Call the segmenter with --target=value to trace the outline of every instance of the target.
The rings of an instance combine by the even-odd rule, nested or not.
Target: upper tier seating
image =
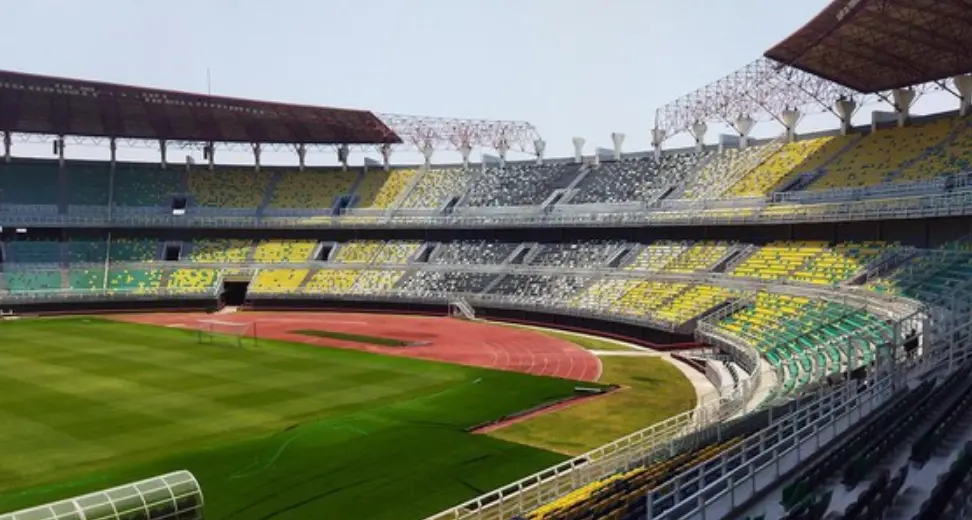
[[[9,270],[2,273],[4,285],[9,292],[14,293],[45,291],[59,291],[62,287],[62,276],[59,270]]]
[[[419,180],[406,197],[401,206],[402,208],[417,209],[436,209],[443,205],[450,197],[461,196],[466,190],[473,174],[471,170],[460,168],[454,168],[438,169],[434,168],[428,170]]]
[[[689,288],[670,301],[667,305],[656,309],[654,315],[659,318],[680,325],[729,300],[734,291],[720,287],[704,285],[696,285]]]
[[[764,196],[781,187],[784,180],[791,179],[792,175],[815,170],[822,167],[853,140],[853,136],[825,136],[787,143],[742,177],[730,188],[728,195],[732,197],[741,197]]]
[[[730,274],[734,276],[757,278],[767,280],[777,280],[787,278],[825,250],[826,244],[822,242],[800,241],[776,241],[761,247],[749,257],[735,267]]]
[[[171,293],[210,293],[215,290],[215,286],[218,279],[219,270],[214,269],[197,268],[199,269],[177,269],[172,272],[168,279],[167,288]]]
[[[572,204],[597,203],[616,203],[651,200],[661,190],[669,186],[675,186],[695,172],[701,164],[705,163],[711,156],[709,152],[666,154],[656,161],[653,157],[623,160],[616,162],[603,163],[598,167],[591,167],[590,171],[577,186],[578,192],[568,201]]]
[[[966,120],[958,120],[955,125],[953,135],[942,144],[929,150],[904,166],[899,174],[894,178],[892,182],[913,182],[927,180],[943,175],[966,173],[972,172],[972,125]]]
[[[29,205],[57,205],[59,197],[59,179],[57,163],[52,161],[22,162],[16,161],[8,164],[0,160],[0,205],[14,204]]]
[[[534,275],[512,274],[503,277],[490,291],[490,293],[508,295],[517,299],[525,299],[533,303],[550,303],[569,298],[583,287],[587,281],[586,277],[563,275],[559,276],[553,275]]]
[[[600,266],[609,260],[611,254],[617,251],[618,244],[607,242],[582,242],[566,244],[539,244],[539,250],[531,261],[531,265],[564,267],[571,268],[592,268]]]
[[[716,267],[721,260],[730,252],[730,245],[723,242],[713,242],[703,241],[694,243],[678,256],[664,266],[663,271],[678,273],[690,273],[695,272],[708,271]]]
[[[490,273],[460,272],[416,271],[402,280],[399,284],[402,291],[423,295],[442,297],[448,294],[473,293],[482,293],[494,280],[497,275]]]
[[[192,170],[189,175],[189,189],[196,205],[205,207],[226,208],[256,208],[262,205],[272,177],[272,173],[248,171],[218,170],[212,171],[197,168]]]
[[[627,314],[637,316],[647,316],[653,314],[654,310],[666,304],[688,287],[685,283],[675,283],[633,280],[627,280],[624,294],[611,305],[610,309],[612,313]]]
[[[157,165],[117,164],[116,169],[114,183],[113,203],[117,206],[144,207],[168,206],[171,202],[170,197],[174,194],[183,193],[187,190],[183,185],[183,173],[177,168],[171,166],[163,171]]]
[[[686,184],[683,196],[687,198],[703,199],[710,198],[717,198],[730,187],[726,182],[730,179],[738,178],[754,168],[767,157],[776,152],[782,144],[774,142],[769,144],[758,146],[753,146],[743,149],[731,148],[716,154],[706,163],[700,167],[697,175],[690,177]]]
[[[299,288],[307,276],[310,271],[309,269],[261,269],[250,285],[249,291],[255,293],[268,293],[283,294],[293,292]]]
[[[336,252],[332,257],[332,261],[339,263],[371,263],[382,247],[384,243],[380,241],[351,241],[340,244]]]
[[[375,264],[405,264],[418,251],[422,244],[421,242],[403,241],[389,241],[383,243],[381,247],[372,258],[371,262]]]
[[[70,162],[66,164],[67,176],[67,191],[69,205],[89,206],[108,206],[109,198],[111,187],[111,180],[110,165],[106,163],[84,162]]]
[[[868,242],[863,244],[849,243],[842,243],[824,250],[819,254],[808,261],[791,275],[793,280],[807,283],[824,284],[837,284],[851,279],[865,269],[869,263],[876,259],[884,252],[887,245],[882,242]]]
[[[544,202],[556,189],[565,188],[577,177],[580,164],[554,164],[536,165],[515,164],[500,168],[491,168],[477,178],[464,200],[463,204],[469,206],[517,206],[538,205]]]
[[[392,206],[402,191],[416,174],[416,170],[408,169],[387,171],[379,170],[369,170],[363,177],[360,183],[355,190],[356,200],[354,206],[358,208],[375,209],[386,209]]]
[[[691,245],[686,242],[672,242],[660,241],[646,246],[641,250],[633,261],[624,268],[627,270],[633,270],[653,272],[661,271],[683,253]]]
[[[351,292],[355,294],[378,294],[386,292],[394,288],[397,283],[407,272],[403,270],[362,270],[355,281]]]
[[[234,239],[202,239],[193,242],[189,258],[190,262],[207,263],[221,263],[225,262],[234,263],[241,263],[247,261],[253,249],[252,242],[248,240]]]
[[[458,264],[462,265],[475,264],[501,264],[521,245],[517,243],[506,243],[487,241],[457,241],[441,243],[437,246],[430,259],[430,263],[441,264]]]
[[[850,149],[840,155],[826,168],[826,173],[811,184],[808,190],[871,186],[890,181],[893,177],[894,172],[946,140],[954,124],[955,119],[940,119],[935,121],[917,124],[913,126],[880,129],[863,137]]]
[[[61,256],[61,246],[60,242],[52,240],[13,240],[15,241],[4,242],[5,263],[14,264],[59,264]]]
[[[259,263],[284,263],[305,262],[311,260],[311,255],[317,246],[317,241],[283,240],[259,241],[253,253],[253,261]]]
[[[583,291],[575,296],[569,301],[568,306],[586,309],[596,311],[600,311],[611,307],[626,291],[630,289],[629,280],[614,278],[612,279],[602,279],[590,285]]]
[[[305,284],[305,291],[313,293],[336,294],[344,294],[349,293],[354,285],[357,278],[361,271],[357,269],[319,269],[309,278]]]
[[[135,239],[119,238],[112,241],[110,245],[110,262],[150,262],[158,260],[159,256],[159,245],[157,241],[150,239]]]
[[[316,210],[324,212],[330,212],[334,206],[338,196],[350,193],[358,178],[358,172],[333,170],[321,172],[307,171],[303,172],[295,171],[281,173],[273,191],[269,206],[270,208]]]

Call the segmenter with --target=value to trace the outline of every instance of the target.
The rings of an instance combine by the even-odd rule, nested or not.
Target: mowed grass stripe
[[[574,382],[402,358],[265,341],[256,350],[198,344],[193,333],[183,330],[73,318],[0,323],[0,424],[11,426],[0,430],[0,511],[38,504],[178,469],[188,469],[199,477],[207,497],[207,518],[214,520],[292,520],[312,518],[406,519],[422,517],[562,460],[563,456],[463,431],[467,427],[571,394]]]

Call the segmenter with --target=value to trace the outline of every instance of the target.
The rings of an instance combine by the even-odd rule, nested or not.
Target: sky
[[[589,153],[597,146],[611,147],[611,132],[626,133],[625,151],[649,149],[655,109],[747,64],[814,17],[830,0],[432,0],[170,0],[161,3],[145,0],[0,0],[7,51],[0,55],[1,69],[200,92],[256,99],[446,117],[521,120],[532,122],[547,143],[547,157],[573,155],[572,137],[585,137]],[[294,155],[265,154],[265,163],[295,161]],[[106,154],[68,149],[68,155]],[[350,161],[361,164],[360,153]]]

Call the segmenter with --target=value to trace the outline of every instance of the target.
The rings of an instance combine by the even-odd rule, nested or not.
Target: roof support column
[[[12,139],[10,131],[3,131],[4,158],[4,162],[10,163],[11,159]]]
[[[704,144],[704,138],[707,131],[707,127],[706,123],[702,122],[696,122],[692,127],[692,134],[696,141],[695,148],[697,152],[701,152],[703,148]]]
[[[383,159],[383,166],[385,171],[390,171],[390,159],[393,150],[391,144],[386,143],[381,145],[379,150],[381,155]]]
[[[115,168],[117,156],[117,141],[115,137],[111,137],[109,140],[110,163],[110,167],[112,170]]]
[[[583,148],[585,141],[582,137],[573,137],[572,141],[574,148],[574,162],[578,164],[582,162],[582,158]]]
[[[213,142],[209,142],[206,146],[204,150],[204,154],[208,161],[208,166],[210,171],[213,171],[215,168],[215,148]]]
[[[160,164],[162,170],[166,170],[167,166],[167,142],[164,138],[159,140]]]
[[[666,134],[665,130],[659,128],[655,128],[651,130],[652,140],[652,146],[654,150],[654,155],[656,160],[660,160],[661,154],[661,147],[664,140]]]
[[[536,164],[541,166],[544,162],[544,155],[546,144],[542,139],[537,139],[533,141],[534,147],[537,157]]]
[[[916,96],[915,90],[910,89],[896,89],[892,91],[892,97],[894,101],[896,111],[898,118],[898,126],[903,128],[910,115],[910,108]]]
[[[970,106],[972,106],[972,84],[972,75],[965,74],[967,75],[954,76],[953,82],[960,95],[959,111],[961,116],[965,116],[968,115]]]
[[[254,172],[260,172],[261,168],[261,154],[262,152],[260,143],[252,143],[252,147],[254,158]]]
[[[55,141],[54,147],[54,151],[58,158],[59,165],[62,169],[64,167],[65,159],[65,140],[63,135],[59,135]]]
[[[299,171],[302,172],[305,170],[306,152],[306,147],[304,143],[300,143],[296,145],[296,149],[298,157],[299,163]]]
[[[470,143],[468,139],[464,139],[459,147],[459,151],[462,157],[463,165],[464,168],[468,168],[469,164],[469,158],[471,154],[472,148]]]
[[[786,129],[787,141],[792,142],[796,140],[796,127],[800,119],[801,114],[798,110],[792,109],[787,109],[782,112],[781,116]]]
[[[739,149],[744,149],[748,147],[749,134],[754,126],[755,122],[750,116],[741,116],[735,122],[735,128],[740,135],[739,144]]]
[[[505,138],[501,138],[497,144],[497,150],[500,160],[500,167],[505,169],[506,163],[507,153],[509,149],[509,144]]]
[[[858,104],[855,101],[847,99],[838,99],[835,105],[835,109],[840,119],[840,129],[842,135],[848,135],[852,127],[852,118]]]
[[[425,159],[424,164],[426,170],[430,169],[431,165],[431,161],[435,150],[431,142],[426,142],[425,146],[422,149],[422,153]]]
[[[342,171],[348,171],[348,162],[350,150],[348,144],[341,144],[337,149],[337,155],[338,159],[342,166]]]
[[[613,156],[615,161],[620,161],[622,157],[622,146],[625,139],[625,133],[613,132],[611,136],[614,145]]]

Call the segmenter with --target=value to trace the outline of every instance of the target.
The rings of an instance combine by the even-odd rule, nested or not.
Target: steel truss
[[[736,129],[737,118],[750,117],[756,122],[777,121],[785,127],[782,114],[787,110],[797,110],[803,115],[831,113],[840,118],[834,104],[838,99],[854,101],[858,107],[881,101],[894,105],[890,91],[865,94],[823,78],[767,58],[760,58],[710,84],[682,96],[658,109],[656,113],[656,128],[664,132],[664,139],[692,129],[696,123],[722,122]],[[914,86],[916,99],[922,95],[944,90],[958,96],[943,80]]]

